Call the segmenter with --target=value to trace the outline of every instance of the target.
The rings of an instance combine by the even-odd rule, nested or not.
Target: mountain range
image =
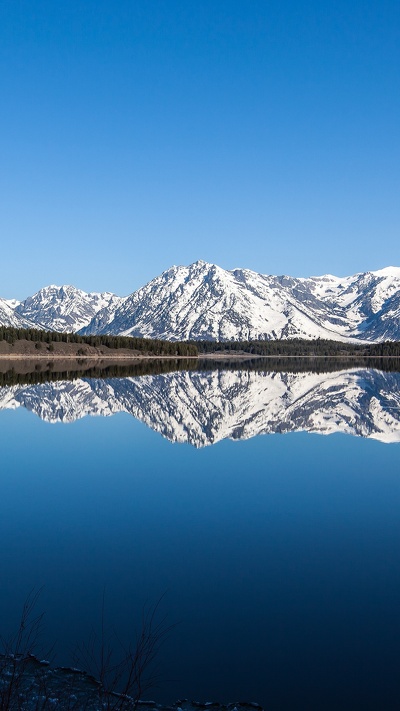
[[[172,442],[188,443],[198,448],[213,444],[225,439],[241,440],[264,434],[304,431],[323,434],[344,433],[389,442],[400,442],[400,373],[386,373],[371,369],[352,369],[328,373],[301,373],[238,371],[189,371],[125,378],[95,379],[85,378],[69,381],[47,382],[35,385],[15,385],[0,388],[0,410],[24,407],[49,423],[69,423],[88,415],[110,416],[119,413],[128,413]]]
[[[376,342],[386,340],[400,340],[400,267],[392,267],[341,278],[332,275],[304,278],[265,275],[246,269],[225,270],[202,260],[188,266],[173,266],[127,297],[119,297],[109,292],[87,293],[73,286],[48,286],[22,301],[0,299],[0,325],[79,333],[84,335],[101,334],[127,335],[170,340],[209,340],[218,341],[301,338],[313,339],[318,337],[340,341]]]

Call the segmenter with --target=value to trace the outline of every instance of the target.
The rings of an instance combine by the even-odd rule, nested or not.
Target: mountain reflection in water
[[[291,372],[262,370],[258,361],[258,370],[236,364],[234,369],[225,369],[223,364],[213,370],[185,370],[127,377],[76,377],[72,380],[55,380],[33,384],[17,383],[0,388],[0,409],[25,408],[49,423],[72,422],[87,415],[109,416],[119,412],[125,412],[140,420],[172,442],[188,443],[196,447],[204,447],[227,438],[239,440],[252,438],[260,434],[305,431],[323,434],[339,432],[390,442],[400,442],[400,373],[359,367],[326,372]]]

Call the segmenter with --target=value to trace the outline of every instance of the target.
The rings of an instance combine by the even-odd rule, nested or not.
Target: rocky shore
[[[46,661],[38,659],[34,656],[16,658],[12,656],[0,655],[0,711],[43,711],[47,710],[62,711],[132,711],[137,709],[147,711],[264,711],[258,703],[243,701],[225,704],[213,701],[200,702],[181,699],[170,705],[163,705],[150,700],[138,700],[113,692],[106,692],[101,683],[88,673],[75,668],[61,667],[54,668]]]

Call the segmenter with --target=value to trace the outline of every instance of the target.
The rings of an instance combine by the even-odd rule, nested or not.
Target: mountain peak
[[[193,262],[195,263],[190,264],[188,268],[190,269],[195,268],[201,268],[201,269],[205,268],[209,269],[215,266],[215,265],[204,260],[200,259]]]
[[[25,323],[49,330],[101,334],[128,335],[169,340],[211,340],[215,341],[246,340],[270,340],[298,338],[361,342],[369,341],[400,340],[400,267],[391,267],[341,278],[328,274],[319,277],[299,278],[261,274],[247,269],[227,270],[200,259],[188,266],[173,266],[127,297],[118,297],[109,292],[87,293],[71,285],[49,285],[21,303],[4,302],[0,314],[0,324]]]

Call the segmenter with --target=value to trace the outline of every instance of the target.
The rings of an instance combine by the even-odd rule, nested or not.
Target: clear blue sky
[[[400,6],[398,0],[2,0],[0,4],[0,148],[1,152],[0,229],[2,252],[0,296],[23,298],[49,283],[72,283],[86,290],[107,290],[126,295],[173,264],[187,264],[201,258],[229,269],[240,266],[263,272],[304,276],[329,272],[341,275],[400,263]]]

